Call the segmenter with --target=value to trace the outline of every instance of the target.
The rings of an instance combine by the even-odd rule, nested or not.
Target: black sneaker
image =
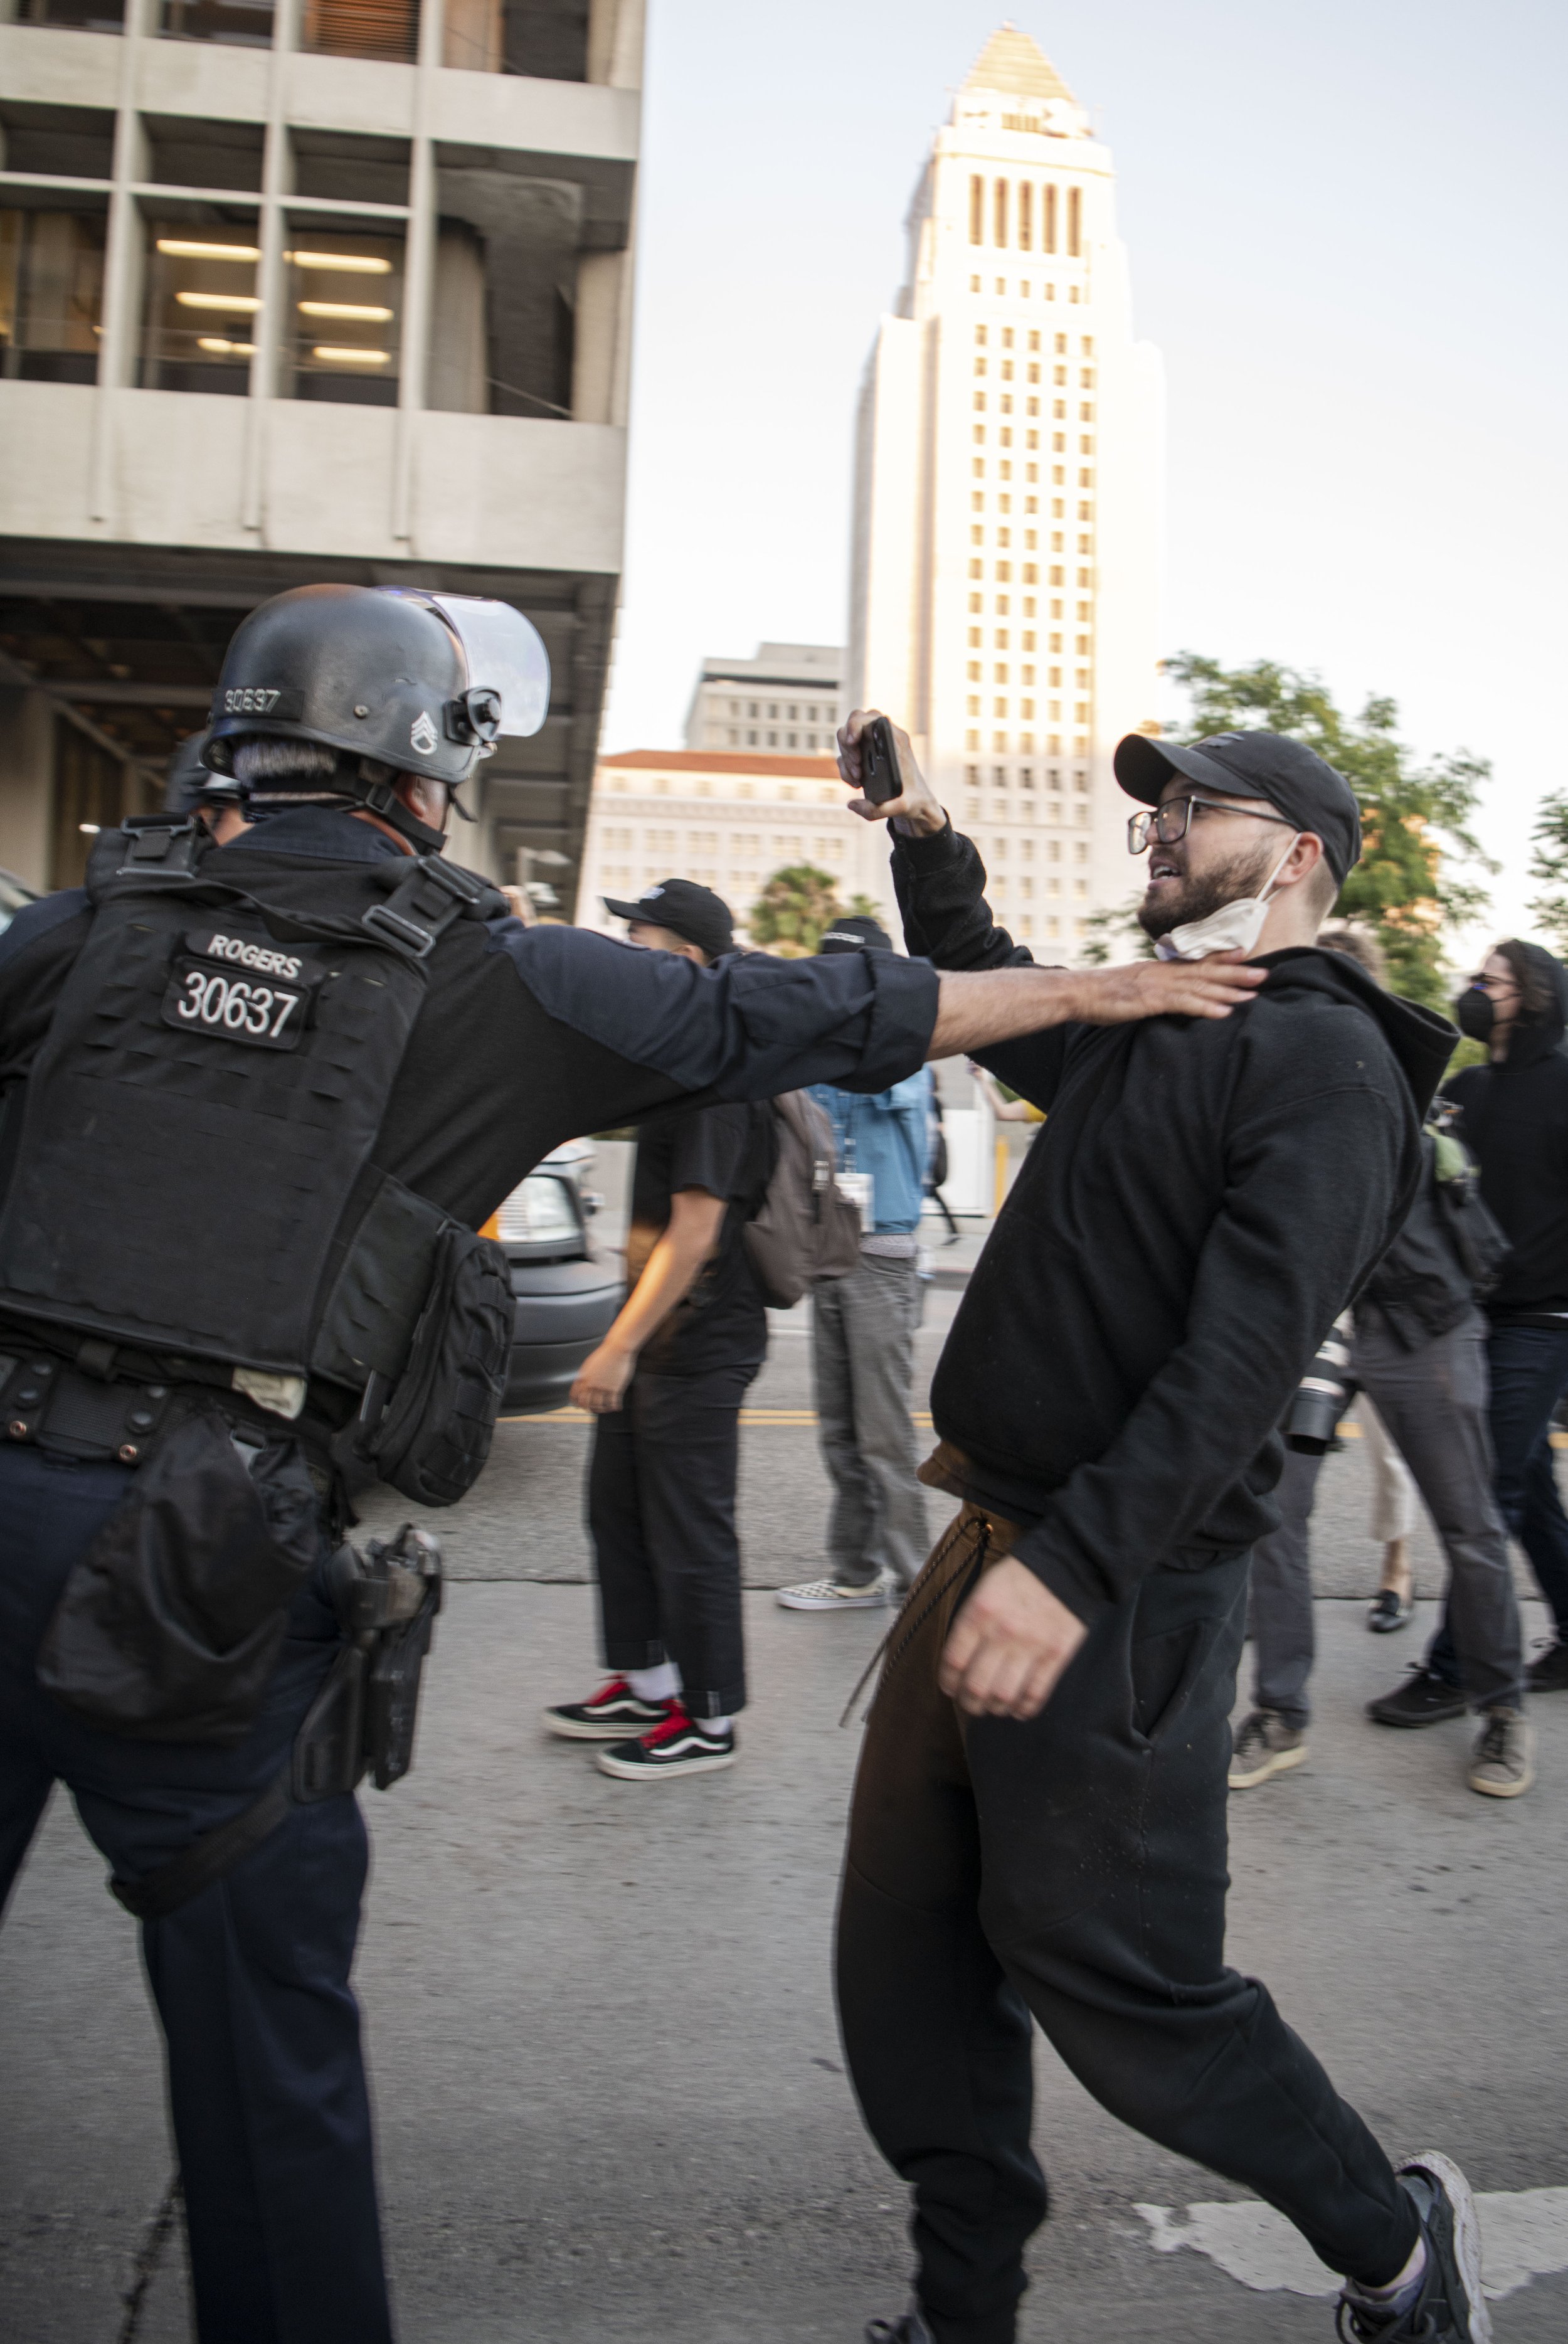
[[[918,2311],[913,2310],[894,2321],[875,2318],[865,2329],[865,2344],[935,2344],[931,2332]]]
[[[1562,1690],[1568,1691],[1568,1642],[1558,1640],[1548,1644],[1538,1658],[1530,1664],[1528,1672],[1529,1689],[1535,1693]]]
[[[1380,1591],[1369,1607],[1366,1624],[1371,1632],[1381,1634],[1393,1632],[1406,1626],[1414,1615],[1414,1601],[1409,1597],[1401,1598],[1395,1589],[1385,1588]]]
[[[1462,1689],[1449,1683],[1423,1666],[1412,1665],[1403,1682],[1389,1693],[1366,1704],[1366,1714],[1373,1721],[1387,1726],[1407,1728],[1421,1727],[1464,1715],[1468,1705]]]
[[[550,1733],[562,1738],[589,1741],[622,1741],[645,1733],[663,1722],[671,1703],[644,1702],[634,1695],[625,1679],[619,1675],[612,1678],[588,1702],[547,1708],[542,1719]]]
[[[691,1719],[678,1702],[671,1702],[662,1721],[636,1741],[622,1741],[599,1752],[597,1763],[602,1772],[621,1779],[646,1781],[716,1771],[734,1763],[736,1738],[732,1725],[716,1733]]]
[[[1472,2195],[1462,2173],[1451,2159],[1433,2151],[1409,2159],[1398,2168],[1399,2178],[1418,2208],[1428,2259],[1417,2298],[1401,2312],[1358,2298],[1351,2287],[1340,2296],[1337,2332],[1347,2344],[1492,2344],[1492,2328],[1482,2285],[1480,2228]]]

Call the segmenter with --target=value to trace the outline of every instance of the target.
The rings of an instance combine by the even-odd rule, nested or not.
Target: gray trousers
[[[1493,1495],[1484,1320],[1477,1310],[1447,1334],[1411,1352],[1378,1328],[1356,1337],[1352,1368],[1402,1455],[1442,1542],[1450,1571],[1449,1615],[1466,1693],[1476,1710],[1522,1705],[1524,1689],[1522,1639],[1503,1523]],[[1255,1549],[1252,1565],[1253,1632],[1256,1638],[1255,1702],[1300,1729],[1310,1721],[1306,1690],[1314,1652],[1308,1526],[1321,1459],[1289,1453],[1277,1493],[1281,1526]]]
[[[813,1367],[821,1452],[835,1490],[825,1541],[834,1576],[841,1584],[867,1584],[885,1571],[902,1589],[910,1585],[925,1561],[928,1542],[923,1490],[915,1477],[916,1457],[909,1408],[915,1334],[921,1310],[916,1259],[863,1255],[858,1267],[844,1278],[819,1281],[813,1292]]]

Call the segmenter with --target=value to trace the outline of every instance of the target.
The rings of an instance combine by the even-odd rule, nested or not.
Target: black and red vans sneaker
[[[663,1723],[672,1704],[665,1702],[649,1702],[635,1696],[624,1677],[618,1675],[609,1680],[593,1697],[583,1702],[547,1708],[542,1716],[548,1731],[558,1737],[575,1740],[616,1742],[641,1734]]]
[[[634,1741],[624,1741],[599,1752],[597,1763],[602,1772],[622,1779],[646,1781],[719,1770],[734,1763],[736,1736],[731,1724],[717,1733],[691,1719],[678,1702],[672,1702],[663,1721]]]

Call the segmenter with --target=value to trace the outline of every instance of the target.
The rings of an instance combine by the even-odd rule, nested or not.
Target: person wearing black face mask
[[[1489,1062],[1452,1076],[1444,1087],[1460,1109],[1462,1137],[1480,1165],[1482,1195],[1512,1248],[1487,1305],[1497,1499],[1509,1529],[1522,1546],[1554,1616],[1555,1640],[1530,1668],[1532,1692],[1568,1691],[1568,1521],[1556,1485],[1550,1439],[1553,1412],[1568,1384],[1568,1054],[1563,1046],[1568,1020],[1568,970],[1543,947],[1512,939],[1500,944],[1454,1005],[1462,1032],[1488,1045]],[[1445,1623],[1421,1672],[1429,1686],[1433,1716],[1451,1714],[1460,1701],[1458,1662]]]

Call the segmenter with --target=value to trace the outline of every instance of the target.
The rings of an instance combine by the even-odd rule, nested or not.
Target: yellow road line
[[[776,1426],[813,1426],[819,1420],[814,1410],[759,1409],[742,1409],[739,1420],[742,1425]],[[572,1406],[550,1411],[502,1416],[497,1421],[511,1424],[591,1424],[595,1420],[592,1413]],[[933,1423],[930,1411],[912,1412],[912,1422],[926,1429]]]
[[[814,1410],[742,1409],[739,1421],[744,1426],[814,1426],[819,1421]],[[501,1416],[497,1421],[508,1424],[589,1425],[595,1420],[591,1413],[571,1406],[550,1411]],[[1340,1438],[1359,1440],[1364,1436],[1361,1424],[1351,1420],[1339,1427]],[[911,1411],[911,1421],[919,1428],[930,1428],[933,1420],[930,1411]],[[1568,1431],[1553,1431],[1549,1438],[1553,1450],[1568,1450]]]

